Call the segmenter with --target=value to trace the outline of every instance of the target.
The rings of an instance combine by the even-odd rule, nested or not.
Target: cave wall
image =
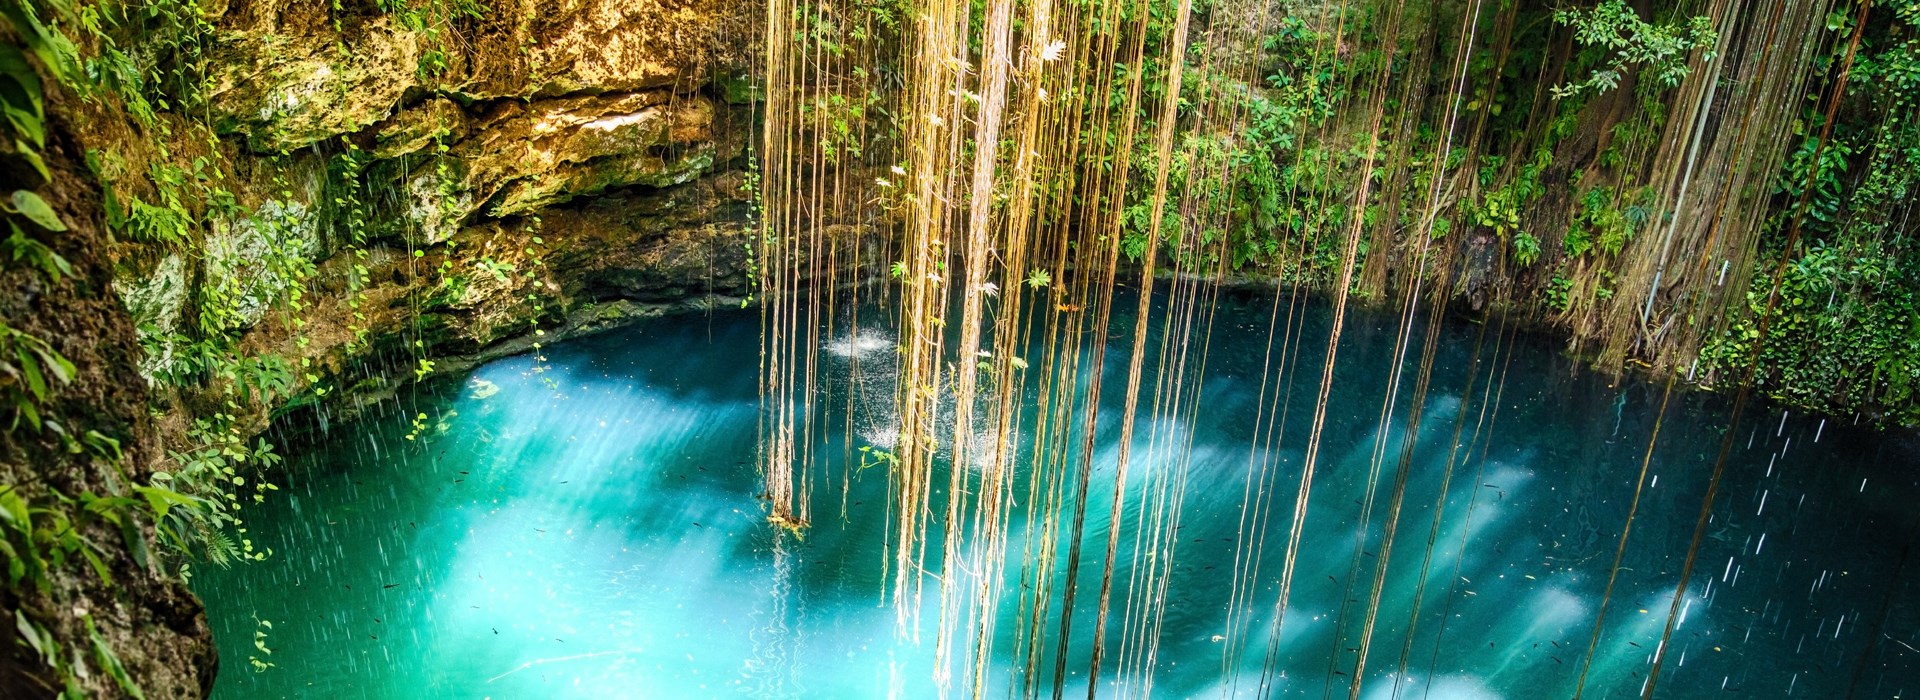
[[[742,304],[752,296],[756,177],[748,154],[758,135],[752,74],[763,6],[727,0],[469,0],[153,0],[153,15],[118,14],[114,26],[90,35],[66,9],[109,3],[0,0],[13,15],[32,6],[76,43],[83,61],[119,54],[145,79],[55,77],[37,55],[32,65],[47,78],[49,182],[9,182],[44,194],[69,229],[53,245],[74,270],[58,280],[21,263],[0,268],[0,318],[47,342],[76,368],[41,410],[56,429],[6,431],[0,480],[52,513],[88,495],[112,498],[210,448],[209,434],[247,444],[277,417],[285,427],[344,420],[420,381],[542,342],[665,312]],[[208,687],[217,664],[195,601],[180,579],[183,558],[140,549],[162,535],[133,508],[121,526],[102,517],[76,517],[111,584],[73,553],[46,590],[9,584],[0,606],[27,623],[0,626],[0,697],[48,697],[69,681],[90,695],[122,694],[102,647],[150,697],[196,697]],[[1632,303],[1554,307],[1546,292],[1561,269],[1590,301],[1621,260],[1653,256],[1654,236],[1637,237],[1627,258],[1599,260],[1563,251],[1580,203],[1572,184],[1596,170],[1613,132],[1636,108],[1630,86],[1572,112],[1573,137],[1552,139],[1554,179],[1521,215],[1547,250],[1538,263],[1512,264],[1510,233],[1462,222],[1443,263],[1419,262],[1388,201],[1354,290],[1371,303],[1393,303],[1393,292],[1450,264],[1455,283],[1441,292],[1478,309],[1494,298],[1577,342],[1608,343],[1609,323],[1630,329],[1623,351],[1673,368],[1702,341],[1671,354],[1648,324],[1607,321]],[[1404,19],[1392,96],[1417,106],[1388,127],[1407,143],[1441,119],[1459,7],[1415,4]],[[1487,15],[1488,30],[1516,44],[1512,55],[1478,63],[1494,93],[1561,81],[1575,58],[1562,33],[1540,39],[1542,4],[1518,3],[1527,14]],[[1486,115],[1471,118],[1475,153],[1525,163],[1553,120]],[[1674,154],[1658,150],[1694,122],[1670,118],[1633,162],[1595,182],[1671,182]],[[1335,2],[1304,0],[1268,6],[1311,27],[1340,22]],[[1351,127],[1370,116],[1349,110],[1315,133],[1335,153],[1362,142]],[[1475,181],[1471,165],[1450,176],[1449,199],[1476,202],[1513,178]],[[1685,290],[1641,272],[1642,287],[1605,290],[1631,301],[1651,291],[1668,302]],[[1221,2],[1195,31],[1253,17],[1249,3]],[[19,641],[24,629],[43,630],[66,651],[58,664]],[[1382,172],[1413,171],[1423,154],[1408,144],[1381,159]],[[1250,276],[1315,283],[1282,265],[1253,265]],[[836,229],[877,247],[871,220]],[[1365,36],[1333,49],[1363,66]],[[1751,261],[1738,259],[1730,289],[1743,291]],[[1702,235],[1701,217],[1684,218],[1683,244]],[[1334,197],[1355,192],[1352,181],[1325,180]],[[1770,173],[1757,173],[1740,186],[1764,192]],[[1405,184],[1377,190],[1417,197],[1424,189]],[[1668,105],[1701,100],[1697,90],[1667,98]],[[879,167],[891,154],[876,148],[864,166]],[[1714,127],[1741,111],[1719,104]],[[891,65],[898,47],[869,48]],[[1760,95],[1799,99],[1799,87]],[[18,395],[22,379],[0,377]]]
[[[0,598],[0,698],[51,697],[65,689],[103,698],[123,695],[111,666],[119,666],[152,698],[201,696],[210,689],[217,662],[199,602],[177,579],[154,565],[140,542],[152,536],[152,528],[136,525],[132,536],[106,515],[128,518],[127,509],[108,506],[114,497],[128,495],[128,483],[147,480],[162,451],[157,428],[148,412],[149,386],[138,371],[140,352],[133,325],[116,296],[100,189],[85,164],[86,135],[66,116],[75,106],[74,96],[50,85],[46,95],[48,118],[43,156],[50,178],[38,178],[10,168],[0,179],[6,190],[38,192],[65,228],[47,242],[72,268],[58,277],[30,266],[0,266],[0,327],[44,340],[50,351],[72,363],[64,381],[45,363],[46,399],[35,401],[37,417],[21,416],[20,401],[31,401],[19,339],[9,337],[5,354],[6,431],[0,433],[0,509],[7,510],[0,559],[8,570]],[[12,42],[21,39],[1,23]]]
[[[755,137],[748,69],[758,7],[726,1],[496,0],[475,14],[447,14],[456,3],[330,3],[231,0],[156,9],[200,13],[192,22],[121,16],[120,32],[86,33],[65,3],[7,4],[11,19],[33,14],[77,45],[75,69],[117,52],[149,75],[193,76],[187,89],[157,81],[136,87],[61,74],[37,55],[31,62],[48,87],[49,136],[42,153],[54,177],[38,187],[68,226],[54,248],[73,268],[57,280],[26,264],[0,268],[0,316],[72,362],[75,371],[38,406],[46,427],[1,433],[0,491],[22,494],[43,525],[68,515],[105,571],[98,576],[76,548],[48,567],[49,587],[11,582],[0,594],[1,626],[0,697],[52,697],[68,689],[87,696],[199,697],[208,691],[218,664],[198,603],[183,581],[205,560],[163,549],[162,512],[130,490],[163,471],[182,475],[206,451],[248,446],[276,416],[323,409],[336,422],[437,371],[643,316],[741,302],[750,294],[748,143]],[[184,496],[245,499],[252,487],[195,490],[170,480]],[[89,512],[85,499],[127,497],[114,522]],[[258,457],[234,462],[242,479],[262,473]],[[23,382],[12,361],[2,382],[18,395]]]
[[[655,3],[596,0],[553,2],[494,2],[476,17],[457,19],[456,39],[427,37],[379,11],[355,15],[317,3],[231,2],[215,20],[222,41],[211,51],[208,108],[221,153],[245,182],[236,194],[254,219],[271,212],[297,212],[296,230],[313,229],[311,297],[298,334],[280,324],[256,322],[246,331],[245,346],[324,363],[331,372],[372,372],[347,368],[349,326],[376,336],[357,352],[402,329],[430,355],[473,351],[587,302],[625,298],[664,302],[707,294],[741,296],[747,288],[742,254],[750,194],[744,187],[752,105],[737,88],[746,66],[753,8],[724,0]],[[150,289],[165,265],[132,263],[121,268],[122,290]],[[146,294],[128,304],[172,319],[190,315]],[[350,324],[349,279],[362,266],[358,311],[368,318]],[[429,73],[422,60],[436,41],[445,66]],[[338,160],[351,151],[355,172],[341,174]],[[354,217],[339,204],[343,197],[365,212]],[[683,270],[698,268],[698,279],[682,279]]]

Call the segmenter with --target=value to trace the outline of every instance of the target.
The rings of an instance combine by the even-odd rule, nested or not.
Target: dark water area
[[[1178,536],[1141,554],[1134,527],[1123,528],[1103,696],[1226,697],[1345,697],[1362,639],[1404,439],[1415,440],[1363,677],[1362,698],[1572,698],[1586,663],[1585,698],[1639,697],[1671,615],[1679,610],[1655,694],[1661,697],[1895,698],[1920,685],[1920,566],[1909,557],[1920,522],[1920,460],[1912,439],[1754,404],[1740,425],[1683,597],[1673,603],[1731,405],[1730,396],[1676,390],[1660,430],[1596,644],[1595,627],[1659,410],[1662,385],[1584,373],[1549,343],[1450,318],[1438,340],[1430,390],[1418,426],[1406,430],[1424,320],[1417,323],[1386,435],[1380,433],[1400,326],[1394,314],[1353,313],[1346,322],[1283,628],[1271,625],[1331,318],[1324,307],[1307,312],[1290,381],[1289,400],[1278,446],[1254,449],[1270,347],[1271,297],[1245,295],[1222,299],[1209,341],[1200,410],[1191,422],[1142,417],[1128,489],[1177,480]],[[755,465],[759,317],[748,311],[659,319],[482,366],[451,388],[341,429],[288,461],[277,496],[249,513],[249,536],[276,553],[265,562],[197,573],[223,660],[215,698],[431,698],[934,697],[934,612],[903,636],[888,597],[888,487],[884,467],[859,469],[860,446],[889,444],[892,337],[878,330],[835,334],[820,352],[826,413],[810,527],[800,540],[767,525]],[[1080,580],[1098,581],[1109,527],[1117,428],[1132,319],[1115,318],[1090,495]],[[1029,527],[1018,504],[981,696],[1019,695],[1023,684],[1013,652],[1023,555],[1041,534]],[[1140,567],[1171,561],[1152,662],[1111,657],[1133,634],[1118,611],[1155,595],[1132,584]],[[1077,599],[1065,692],[1084,696],[1094,614],[1091,592]],[[1192,443],[1186,458],[1148,444],[1149,433]],[[1052,695],[1053,644],[1048,641],[1037,688]],[[845,414],[846,393],[856,389],[882,398]],[[1233,573],[1253,553],[1261,564],[1240,587]],[[954,694],[972,694],[965,668],[954,673]],[[1123,512],[1132,524],[1150,499],[1134,499]],[[939,608],[937,585],[927,585],[922,609]],[[1245,509],[1248,493],[1267,493],[1262,509]]]

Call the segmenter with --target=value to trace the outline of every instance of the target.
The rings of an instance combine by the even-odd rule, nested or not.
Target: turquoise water
[[[251,536],[276,554],[264,563],[201,571],[196,579],[223,657],[215,698],[933,697],[933,611],[924,615],[919,641],[898,633],[886,590],[887,482],[879,470],[848,470],[844,429],[829,431],[810,529],[799,541],[766,525],[754,465],[758,316],[743,312],[667,318],[486,365],[440,392],[415,397],[389,415],[347,426],[289,460],[279,496],[251,514]],[[1451,318],[1442,332],[1364,674],[1363,698],[1572,698],[1660,400],[1660,387],[1632,381],[1615,388],[1526,337],[1497,357],[1493,332],[1473,362],[1478,325]],[[1345,697],[1362,636],[1413,380],[1405,380],[1380,472],[1371,469],[1398,319],[1356,313],[1347,323],[1285,625],[1276,641],[1268,633],[1328,327],[1324,309],[1307,317],[1282,442],[1271,454],[1252,450],[1272,299],[1248,296],[1223,300],[1211,342],[1200,419],[1169,431],[1193,443],[1150,687],[1138,661],[1117,672],[1121,605],[1139,598],[1128,583],[1135,540],[1123,537],[1102,695],[1185,697]],[[1912,440],[1760,406],[1741,425],[1657,687],[1659,697],[1898,697],[1920,684],[1920,590],[1907,557],[1920,516]],[[1587,697],[1638,697],[1660,641],[1729,409],[1725,396],[1678,393],[1669,409],[1585,685]],[[1112,482],[1112,438],[1097,444],[1065,693],[1083,696]],[[1016,671],[1013,611],[1025,577],[1013,560],[980,695],[1053,694],[1053,642],[1030,685]],[[890,339],[873,330],[827,343],[823,400],[838,407],[851,386],[885,391]],[[1261,553],[1249,600],[1229,618],[1237,551]],[[826,416],[871,441],[885,440],[883,407]],[[1268,509],[1245,513],[1250,463],[1272,457]],[[1016,561],[1034,533],[1017,514],[1009,550]],[[1106,355],[1109,388],[1126,374],[1125,346]],[[973,690],[964,669],[953,676],[955,695]],[[1497,395],[1486,394],[1490,373],[1505,367]],[[1103,399],[1112,417],[1122,400],[1116,387]],[[938,610],[937,586],[928,584],[924,609]],[[255,630],[265,630],[269,656],[254,649]]]

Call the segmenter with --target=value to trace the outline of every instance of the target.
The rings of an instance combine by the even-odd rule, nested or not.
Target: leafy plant
[[[1704,59],[1711,60],[1719,37],[1706,16],[1693,16],[1682,23],[1656,24],[1647,22],[1623,0],[1604,0],[1589,10],[1562,10],[1554,13],[1554,23],[1574,28],[1576,42],[1600,54],[1599,65],[1585,80],[1553,87],[1553,95],[1563,99],[1591,93],[1603,93],[1616,88],[1627,73],[1637,68],[1649,73],[1652,83],[1660,87],[1676,87],[1688,74],[1687,59],[1694,50],[1705,50]]]
[[[516,268],[513,264],[496,261],[490,256],[484,256],[475,262],[475,266],[483,272],[489,274],[498,281],[507,282]]]
[[[1516,232],[1512,240],[1514,261],[1523,266],[1530,266],[1539,259],[1540,251],[1538,240],[1533,236],[1525,232]]]
[[[74,274],[70,263],[44,243],[27,234],[27,229],[12,217],[8,217],[8,225],[11,233],[4,241],[0,241],[0,248],[9,252],[11,261],[23,261],[43,271],[50,279],[57,280]],[[67,228],[45,201],[36,194],[27,190],[16,190],[11,197],[11,202],[0,206],[6,213],[28,220],[30,227],[51,233],[65,232]]]
[[[1579,210],[1575,215],[1562,245],[1569,257],[1579,257],[1595,249],[1607,255],[1618,255],[1641,227],[1646,224],[1650,211],[1639,200],[1621,207],[1616,201],[1618,195],[1615,189],[1597,187],[1586,190],[1579,199]],[[1639,196],[1643,199],[1651,193],[1643,189]]]
[[[445,72],[450,65],[451,58],[447,50],[457,43],[456,27],[461,20],[480,18],[485,9],[484,5],[476,0],[378,0],[377,5],[380,10],[394,18],[397,24],[406,30],[420,34],[425,39],[416,69],[419,78],[426,79],[436,77]],[[343,11],[341,0],[333,0],[333,9],[337,14]]]
[[[249,653],[249,665],[256,673],[263,672],[275,666],[273,662],[266,660],[273,653],[271,648],[266,643],[269,631],[274,628],[270,620],[256,618],[257,622],[253,635],[253,647],[254,651]]]
[[[1810,137],[1804,139],[1787,160],[1775,182],[1774,192],[1796,204],[1804,197],[1806,205],[1798,210],[1789,205],[1780,212],[1776,225],[1784,228],[1792,218],[1798,216],[1806,230],[1818,233],[1831,231],[1838,224],[1844,208],[1849,184],[1846,175],[1853,149],[1842,140],[1830,140],[1823,149],[1818,138]]]
[[[1556,272],[1545,287],[1543,291],[1548,307],[1557,312],[1565,312],[1571,307],[1571,291],[1574,283],[1572,279],[1565,276],[1559,272]]]
[[[1039,268],[1035,268],[1029,271],[1025,281],[1028,287],[1032,289],[1039,289],[1047,287],[1051,284],[1051,275],[1047,270]]]
[[[32,505],[16,485],[0,484],[0,541],[0,554],[4,554],[8,587],[13,590],[27,585],[43,593],[51,592],[53,581],[50,572],[61,569],[68,560],[86,559],[103,582],[111,583],[111,577],[96,545],[84,537],[78,524],[68,514],[69,509],[58,505]]]
[[[151,504],[162,540],[183,557],[200,557],[222,566],[236,560],[260,560],[270,555],[272,550],[256,550],[247,535],[239,511],[244,494],[254,503],[264,500],[265,493],[279,488],[268,480],[257,478],[259,473],[276,465],[281,459],[271,444],[257,438],[250,446],[240,424],[231,413],[218,413],[196,420],[189,432],[190,448],[169,453],[170,468],[153,474],[154,486],[136,488]]]
[[[14,414],[8,429],[16,429],[23,419],[37,431],[43,424],[41,406],[48,401],[52,387],[70,382],[76,371],[74,365],[42,339],[0,322],[0,377],[6,380],[0,387],[0,400],[13,408]]]

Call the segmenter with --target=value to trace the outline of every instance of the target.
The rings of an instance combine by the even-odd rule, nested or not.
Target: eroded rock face
[[[442,97],[435,97],[400,112],[378,126],[374,131],[371,152],[375,157],[389,159],[430,150],[438,143],[456,142],[464,138],[469,132],[466,115],[457,103]]]
[[[661,187],[684,183],[737,155],[742,139],[718,139],[714,124],[724,110],[743,110],[736,80],[714,88],[715,76],[734,75],[745,58],[752,6],[725,0],[666,1],[597,0],[493,2],[478,16],[444,16],[446,29],[415,31],[404,17],[330,10],[327,3],[234,2],[220,14],[209,108],[219,127],[251,152],[279,153],[355,140],[377,158],[401,162],[374,170],[399,194],[391,209],[406,225],[389,228],[420,244],[437,244],[478,219],[523,215],[580,197],[634,185]]]
[[[729,0],[502,0],[491,3],[490,19],[467,66],[461,91],[478,96],[514,96],[532,98],[563,95],[637,91],[702,83],[729,65],[743,65],[760,5]]]
[[[359,1],[232,0],[208,9],[216,29],[207,105],[221,141],[166,149],[139,147],[145,131],[107,107],[90,108],[86,147],[115,151],[125,195],[158,201],[139,179],[155,167],[217,162],[235,213],[215,213],[185,241],[88,239],[97,250],[67,252],[68,259],[97,263],[99,296],[85,303],[131,311],[109,318],[104,362],[79,349],[62,351],[118,373],[100,413],[138,424],[127,450],[137,475],[161,467],[215,387],[195,389],[156,381],[181,358],[172,334],[194,334],[211,322],[237,328],[239,355],[276,355],[301,368],[294,382],[327,381],[335,421],[412,378],[411,368],[381,364],[423,353],[441,359],[444,370],[526,348],[536,323],[554,338],[684,306],[739,302],[751,289],[745,147],[752,135],[752,91],[716,76],[740,74],[760,6],[728,0],[489,0],[482,15],[422,24]],[[203,695],[217,666],[197,602],[178,581],[125,567],[121,597],[111,599],[83,580],[69,582],[151,698]],[[300,280],[299,321],[269,299],[292,278]],[[254,406],[242,421],[264,428],[267,408]],[[348,225],[347,210],[364,210],[361,224]],[[44,618],[78,619],[57,611],[36,611]],[[62,211],[96,211],[97,201]]]
[[[622,0],[497,1],[477,16],[435,17],[442,29],[423,31],[415,19],[346,4],[235,0],[212,12],[217,32],[209,110],[226,136],[234,169],[249,174],[234,186],[242,218],[216,223],[202,246],[218,255],[178,257],[159,251],[123,257],[116,290],[159,333],[177,332],[195,313],[207,279],[241,277],[225,291],[241,300],[237,324],[250,325],[249,346],[285,352],[290,333],[268,327],[251,286],[273,286],[274,272],[262,269],[262,244],[297,249],[315,267],[318,308],[377,293],[386,274],[402,286],[438,285],[478,265],[500,265],[506,254],[464,244],[476,230],[532,238],[542,215],[555,215],[544,232],[547,248],[590,236],[606,247],[634,243],[600,236],[617,207],[641,201],[680,202],[650,209],[648,228],[655,237],[711,238],[715,207],[666,190],[688,187],[710,193],[703,176],[741,168],[753,102],[738,80],[758,7],[729,0],[651,1]],[[339,351],[355,333],[309,329],[296,355],[308,359]],[[657,265],[609,248],[567,269],[615,274],[611,265]],[[349,234],[339,220],[342,192],[364,193],[368,224]],[[358,149],[364,162],[351,182],[319,181],[343,149]],[[403,261],[404,270],[370,266],[371,290],[325,279],[368,262]],[[357,308],[359,336],[385,322],[377,303]],[[349,246],[367,259],[354,263],[333,260]],[[482,329],[465,341],[499,338]],[[579,286],[564,274],[555,288]],[[166,360],[149,358],[149,376]]]
[[[464,125],[471,136],[454,142],[444,153],[424,159],[405,176],[408,215],[421,243],[439,243],[476,217],[497,218],[527,214],[574,199],[628,186],[665,187],[684,183],[739,153],[742,138],[716,139],[716,102],[703,94],[680,95],[666,89],[646,92],[504,104]]]
[[[247,325],[258,323],[267,312],[279,290],[292,283],[294,272],[287,261],[311,258],[320,252],[316,213],[305,203],[272,199],[262,203],[248,216],[207,236],[203,262],[207,279],[203,284],[214,284],[214,293],[220,295],[233,315],[232,323]]]
[[[99,183],[83,161],[88,149],[106,145],[84,139],[66,118],[51,119],[44,159],[52,176],[39,192],[66,228],[57,235],[35,232],[70,263],[72,272],[54,277],[30,265],[0,265],[0,319],[8,330],[40,339],[74,368],[64,381],[53,382],[37,411],[42,422],[38,430],[22,423],[0,432],[0,486],[10,498],[9,528],[31,525],[42,537],[57,531],[86,539],[87,562],[76,552],[64,563],[48,565],[44,585],[24,581],[0,589],[0,699],[53,697],[63,681],[46,658],[50,653],[93,670],[74,676],[73,685],[85,698],[126,696],[99,661],[109,649],[150,698],[198,697],[209,691],[218,661],[199,603],[179,580],[160,572],[143,548],[129,548],[127,541],[156,542],[146,523],[125,532],[99,519],[78,517],[80,499],[128,494],[127,482],[145,483],[162,449],[149,408],[149,391],[139,372],[141,356],[131,315],[111,291],[110,245]],[[181,298],[157,289],[138,299],[161,314],[177,311]],[[19,554],[49,551],[9,533],[6,564],[20,566]],[[50,114],[70,114],[77,101],[54,90],[46,97]],[[160,278],[183,278],[182,260],[159,262]],[[35,185],[0,176],[0,186],[9,191]],[[15,420],[18,405],[8,405],[6,421]],[[117,506],[102,504],[99,512],[115,513]],[[95,435],[116,441],[111,450]]]
[[[453,97],[466,104],[669,89],[684,93],[701,86],[729,64],[742,64],[756,6],[729,0],[493,0],[476,16],[434,14],[423,18],[432,31],[409,30],[405,17],[332,9],[331,3],[278,0],[236,0],[216,16],[220,40],[213,53],[213,113],[225,129],[240,136],[256,151],[288,151],[361,129],[410,109],[409,94]]]
[[[220,43],[213,52],[210,108],[221,130],[243,140],[250,149],[261,152],[283,152],[307,146],[339,134],[355,132],[391,115],[409,88],[418,87],[417,69],[421,60],[420,35],[398,27],[390,16],[362,20],[336,33],[326,18],[325,3],[262,3],[229,8]]]
[[[334,422],[355,417],[412,379],[406,368],[376,364],[369,357],[405,357],[412,340],[423,340],[441,371],[455,372],[480,361],[527,350],[533,341],[547,342],[678,309],[737,306],[752,290],[749,246],[754,239],[742,171],[727,171],[668,188],[630,187],[540,210],[540,216],[487,219],[463,228],[418,259],[384,247],[363,260],[373,284],[359,293],[356,308],[344,292],[351,259],[335,258],[323,263],[314,283],[319,292],[305,334],[313,340],[303,355],[340,385],[354,388],[320,409]],[[356,354],[339,351],[352,332],[349,319],[358,311],[376,331],[362,340],[369,350]],[[267,326],[248,341],[299,353]],[[537,323],[543,335],[530,336]]]

